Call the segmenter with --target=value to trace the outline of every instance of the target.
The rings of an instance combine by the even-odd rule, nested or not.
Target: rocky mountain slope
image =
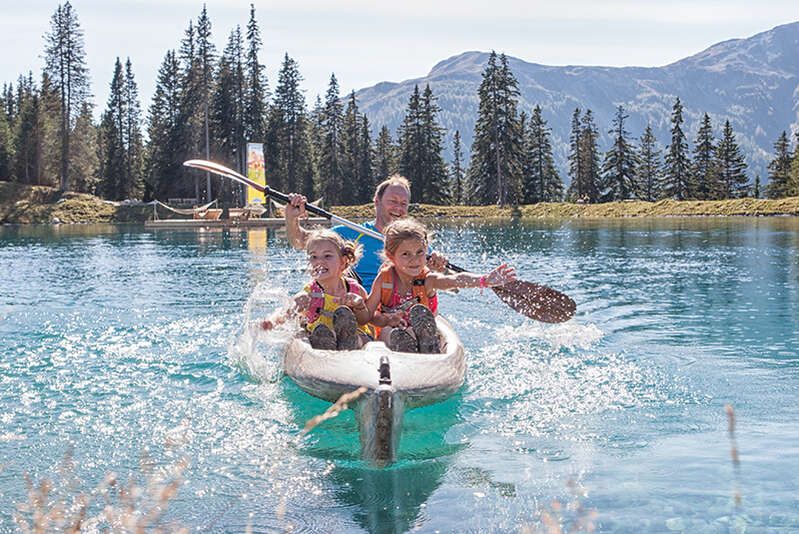
[[[604,152],[610,145],[609,129],[617,106],[621,104],[629,115],[626,129],[637,139],[649,123],[663,148],[670,141],[670,116],[675,97],[679,96],[684,106],[685,130],[692,145],[702,113],[709,112],[718,138],[724,120],[730,120],[749,165],[750,178],[758,172],[765,183],[766,166],[772,155],[774,143],[782,130],[799,130],[799,21],[778,27],[745,39],[735,39],[719,43],[695,55],[662,67],[627,67],[547,66],[509,57],[509,63],[519,82],[520,109],[529,113],[536,104],[540,105],[552,130],[556,161],[566,182],[565,169],[571,115],[576,107],[592,110],[601,133],[600,150]],[[398,83],[382,83],[356,92],[360,105],[375,129],[385,124],[395,133],[401,121],[413,86],[430,84],[442,110],[438,118],[447,131],[447,160],[450,156],[452,136],[459,129],[467,158],[478,108],[477,89],[489,54],[485,52],[467,52],[438,63],[427,76]]]

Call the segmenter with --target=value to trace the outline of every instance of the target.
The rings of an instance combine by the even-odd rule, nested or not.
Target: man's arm
[[[300,226],[299,221],[300,217],[305,218],[309,217],[305,209],[306,198],[302,195],[291,193],[288,195],[289,201],[284,210],[288,242],[296,249],[304,250],[309,232]]]

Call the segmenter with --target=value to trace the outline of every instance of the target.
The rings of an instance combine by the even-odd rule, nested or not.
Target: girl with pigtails
[[[337,233],[327,229],[314,229],[308,236],[305,248],[307,254],[311,280],[303,289],[293,297],[294,304],[293,308],[277,310],[262,322],[261,327],[268,331],[299,313],[302,317],[309,335],[309,342],[315,349],[340,350],[353,350],[361,348],[365,343],[373,339],[373,332],[368,324],[371,314],[365,304],[367,293],[355,279],[345,276],[345,272],[361,258],[362,246],[346,240]]]

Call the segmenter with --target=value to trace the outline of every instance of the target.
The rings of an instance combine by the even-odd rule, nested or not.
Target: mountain
[[[697,54],[662,67],[630,67],[548,66],[507,57],[519,83],[520,109],[530,114],[535,105],[540,105],[552,131],[556,161],[564,179],[568,181],[565,173],[571,115],[575,108],[591,109],[601,133],[600,150],[604,152],[610,145],[609,128],[618,105],[623,105],[629,116],[626,128],[632,137],[639,138],[648,122],[663,148],[670,142],[670,116],[675,97],[679,96],[684,106],[685,130],[692,147],[703,112],[709,113],[718,139],[725,119],[729,119],[749,166],[750,179],[757,173],[766,181],[766,166],[772,156],[773,145],[782,130],[799,131],[799,21],[743,39],[733,39],[716,44]],[[438,118],[447,131],[447,159],[450,158],[452,138],[456,130],[460,131],[467,160],[478,108],[477,91],[489,53],[472,51],[439,62],[427,76],[398,83],[383,82],[355,93],[361,108],[376,129],[386,124],[395,134],[414,86],[430,84],[442,110]]]

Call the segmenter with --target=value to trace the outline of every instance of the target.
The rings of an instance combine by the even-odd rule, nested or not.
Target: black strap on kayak
[[[387,355],[383,355],[380,359],[379,372],[379,385],[391,385],[390,366],[389,359]]]

